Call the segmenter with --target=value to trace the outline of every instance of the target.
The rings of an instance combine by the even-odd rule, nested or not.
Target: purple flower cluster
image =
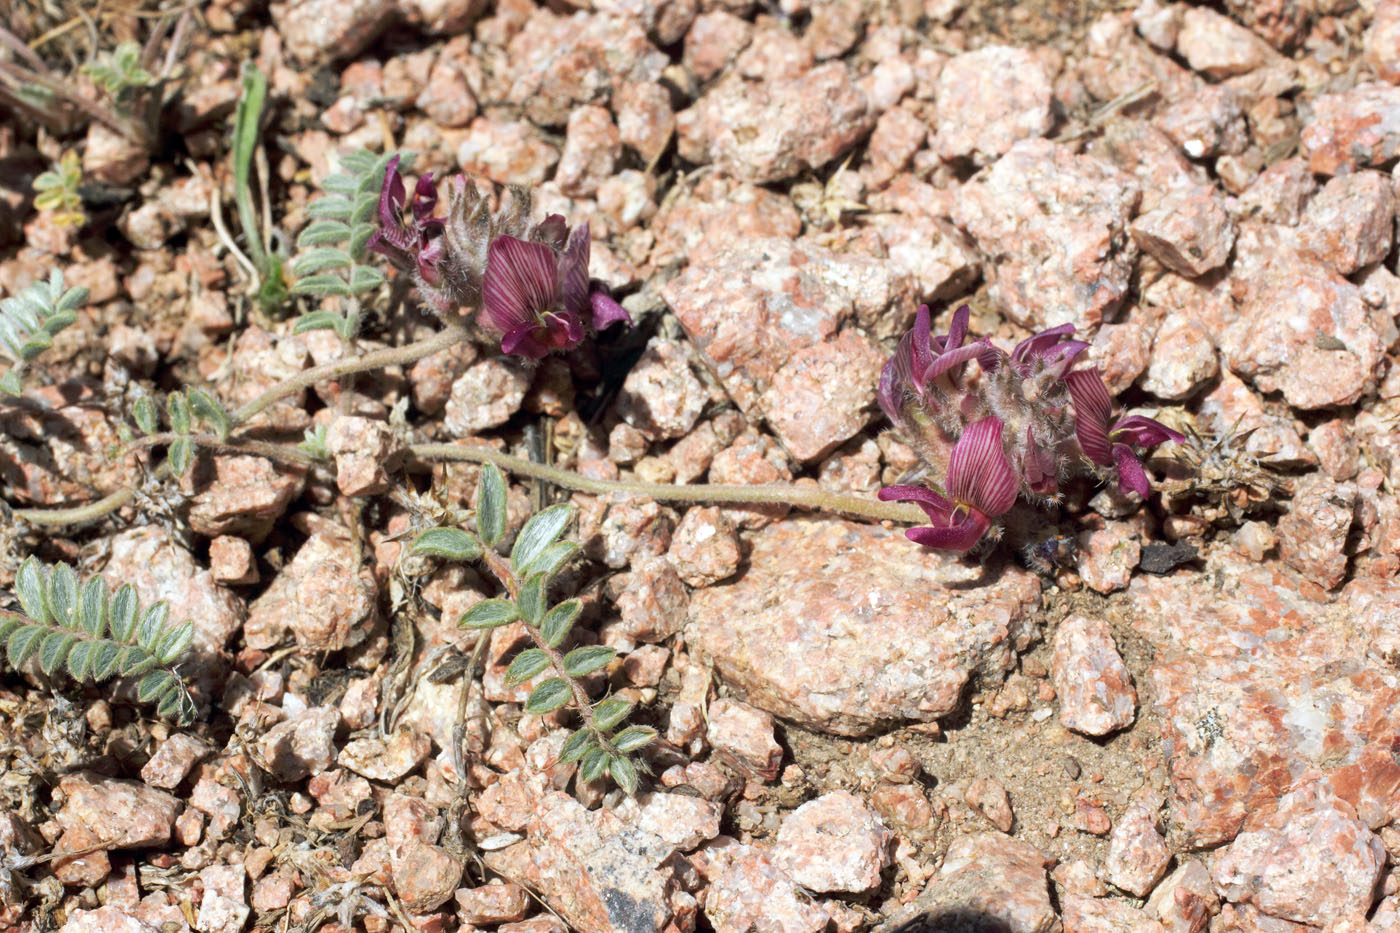
[[[909,539],[931,547],[962,552],[971,549],[1014,504],[1019,494],[1041,500],[1053,499],[1070,475],[1086,471],[1099,475],[1114,467],[1120,490],[1146,496],[1151,488],[1136,451],[1167,441],[1183,441],[1183,436],[1150,418],[1135,415],[1113,420],[1110,397],[1097,368],[1071,369],[1089,344],[1072,339],[1075,327],[1066,324],[1031,336],[1007,354],[984,339],[967,342],[969,307],[957,308],[947,335],[932,335],[928,306],[920,307],[913,330],[904,336],[882,372],[878,395],[881,408],[931,471],[946,477],[941,491],[911,484],[882,488],[880,499],[915,502],[928,515],[931,525],[907,531]]]
[[[454,178],[447,218],[433,217],[438,199],[431,172],[420,177],[409,197],[395,157],[388,163],[379,202],[379,227],[367,246],[413,277],[426,304],[444,318],[480,307],[479,323],[500,337],[502,352],[538,360],[553,352],[575,348],[592,331],[599,331],[617,322],[631,323],[629,315],[600,284],[588,277],[591,241],[587,222],[570,231],[562,215],[550,214],[539,224],[529,225],[530,197],[523,189],[511,188],[508,208],[493,214],[472,183],[460,175]]]

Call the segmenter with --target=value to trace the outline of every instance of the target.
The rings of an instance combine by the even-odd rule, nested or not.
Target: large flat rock
[[[1034,635],[1041,586],[1034,576],[1013,567],[980,567],[912,545],[899,530],[834,520],[792,520],[770,526],[754,536],[748,566],[733,583],[695,592],[688,609],[686,641],[751,703],[807,728],[857,737],[907,721],[933,721],[955,710],[967,681],[979,675],[1000,679]]]

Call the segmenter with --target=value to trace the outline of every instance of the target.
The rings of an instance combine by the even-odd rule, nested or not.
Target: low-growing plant
[[[192,622],[170,625],[168,605],[160,601],[143,610],[134,587],[126,583],[112,594],[103,578],[97,575],[80,584],[72,568],[63,562],[48,568],[31,556],[20,565],[13,589],[22,611],[0,610],[0,641],[4,641],[8,663],[17,670],[33,658],[48,677],[62,670],[77,681],[99,683],[115,677],[136,678],[135,692],[138,701],[155,705],[159,715],[187,724],[194,719],[194,703],[183,680],[173,667],[189,648],[195,630]]]
[[[64,289],[62,270],[55,268],[47,280],[34,283],[19,294],[0,302],[0,356],[8,357],[13,363],[0,375],[0,393],[15,396],[20,393],[20,379],[25,367],[53,345],[53,337],[77,320],[77,310],[87,301],[88,289],[80,286]]]
[[[253,200],[252,169],[258,142],[267,89],[267,78],[252,62],[244,64],[241,75],[241,92],[236,109],[231,153],[235,207],[250,257],[247,261],[256,277],[254,294],[260,307],[266,313],[281,305],[288,293],[284,270],[286,258],[279,249],[267,218],[268,210],[264,211],[265,224],[260,225]],[[264,207],[267,208],[267,188],[266,167],[264,159],[260,176]]]
[[[63,152],[55,168],[40,174],[33,183],[36,194],[34,205],[37,210],[50,213],[54,224],[60,227],[80,227],[88,222],[79,188],[82,182],[82,173],[78,153],[70,149]]]
[[[458,622],[464,628],[480,631],[483,639],[491,629],[519,622],[535,646],[519,652],[507,668],[504,681],[509,688],[526,682],[548,671],[552,674],[532,689],[523,707],[526,713],[544,715],[569,705],[580,717],[581,726],[564,742],[560,762],[579,762],[579,779],[586,782],[609,776],[628,794],[636,793],[639,777],[633,754],[654,740],[657,733],[649,727],[624,725],[634,705],[620,697],[607,697],[594,704],[582,679],[608,666],[617,654],[614,648],[589,644],[563,651],[583,606],[577,598],[555,603],[548,594],[553,577],[580,549],[575,542],[560,539],[573,519],[573,505],[552,505],[529,518],[517,534],[508,561],[495,552],[506,532],[506,486],[502,473],[489,463],[480,472],[474,533],[458,527],[435,528],[418,534],[410,548],[413,554],[459,561],[481,561],[504,589],[505,597],[482,600],[468,609]]]

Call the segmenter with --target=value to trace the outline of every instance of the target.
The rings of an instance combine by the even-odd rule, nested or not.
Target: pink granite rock
[[[796,351],[775,375],[759,403],[772,430],[796,460],[806,462],[821,458],[861,431],[870,420],[877,384],[887,355],[883,349],[855,328],[847,328],[834,338]]]
[[[780,180],[826,165],[866,136],[876,121],[863,92],[856,86],[843,62],[830,62],[797,76],[754,83],[733,74],[705,93],[693,107],[676,115],[680,156],[700,164],[712,163],[723,173],[758,185]]]
[[[649,440],[678,438],[688,435],[708,401],[708,394],[698,378],[691,372],[685,345],[676,341],[655,337],[648,342],[646,349],[628,374],[618,398],[617,409],[625,421]]]
[[[976,240],[994,303],[1016,322],[1034,330],[1071,322],[1090,330],[1125,297],[1135,250],[1124,242],[1128,220],[1139,197],[1136,182],[1101,159],[1075,153],[1071,148],[1038,138],[1017,143],[1002,159],[963,187],[962,196],[955,201],[953,219]]]
[[[387,491],[391,484],[389,472],[396,471],[401,464],[407,449],[403,440],[385,422],[352,416],[341,416],[333,419],[326,433],[326,447],[335,459],[337,486],[345,496],[363,496],[374,495]]]
[[[988,165],[1007,152],[1019,140],[1043,136],[1054,124],[1051,112],[1052,80],[1041,59],[1028,50],[999,45],[992,45],[949,58],[939,74],[935,95],[937,109],[932,148],[944,159],[970,158],[975,165]],[[1015,81],[996,80],[996,75],[1016,75]]]
[[[874,184],[884,184],[905,168],[922,146],[927,136],[928,128],[924,120],[913,107],[894,107],[881,114],[872,132],[868,146],[868,157],[870,162],[869,177]]]
[[[1392,244],[1397,208],[1396,196],[1392,182],[1387,176],[1375,171],[1359,171],[1331,179],[1308,203],[1299,231],[1302,247],[1341,275],[1349,275],[1361,268],[1379,261],[1389,253]]]
[[[169,531],[157,524],[120,532],[111,540],[109,560],[102,574],[112,589],[128,583],[135,587],[144,607],[161,600],[168,602],[171,620],[194,622],[193,652],[203,661],[208,662],[221,656],[227,643],[243,626],[246,610],[240,598],[214,582],[210,573],[201,568],[193,556]]]
[[[1238,319],[1222,335],[1221,348],[1225,362],[1235,372],[1250,379],[1263,392],[1281,392],[1290,405],[1306,410],[1353,403],[1375,382],[1376,368],[1385,354],[1383,344],[1357,287],[1319,264],[1311,264],[1281,253],[1266,265],[1267,273],[1254,278],[1240,306]]]
[[[176,817],[181,809],[181,803],[171,794],[134,781],[111,778],[88,771],[80,771],[60,777],[58,785],[65,798],[55,818],[59,828],[66,832],[82,830],[90,834],[107,849],[139,848],[163,845],[169,841]]]
[[[892,269],[911,278],[921,299],[930,302],[953,298],[965,293],[981,273],[980,258],[967,237],[948,221],[922,213],[901,213],[869,214],[863,219],[877,231]],[[876,337],[892,337],[901,335],[908,322],[896,316],[887,316],[876,322],[870,331]]]
[[[1269,64],[1277,57],[1277,53],[1264,41],[1244,27],[1213,10],[1201,7],[1188,6],[1183,10],[1176,45],[1177,52],[1196,70],[1213,79],[1221,79],[1251,71]]]
[[[197,468],[193,475],[197,489],[190,506],[189,518],[192,528],[204,536],[235,534],[261,541],[301,491],[302,483],[300,476],[285,468],[280,469],[264,458],[251,456],[214,456],[209,472]]]
[[[1086,356],[1098,366],[1111,395],[1119,395],[1136,381],[1149,364],[1153,336],[1152,332],[1129,316],[1129,320],[1121,324],[1105,324],[1098,331]]]
[[[1235,234],[1234,224],[1226,212],[1220,194],[1213,188],[1194,186],[1173,191],[1162,198],[1155,209],[1138,217],[1131,225],[1130,232],[1140,248],[1174,271],[1186,276],[1197,277],[1223,265],[1228,258]]]
[[[1134,718],[1137,696],[1130,677],[1113,641],[1111,630],[1106,620],[1074,615],[1061,622],[1055,633],[1052,663],[1052,679],[1061,704],[1060,719],[1066,728],[1088,735],[1101,736],[1130,725]]]
[[[1307,203],[1319,187],[1305,159],[1291,158],[1277,163],[1263,171],[1240,197],[1239,205],[1263,222],[1293,226],[1301,221]]]
[[[619,630],[635,641],[662,642],[679,630],[684,621],[688,599],[685,589],[673,565],[663,558],[648,555],[634,560],[629,572],[614,577],[610,587],[616,592],[614,599],[621,616]]]
[[[274,23],[289,52],[303,64],[322,63],[337,58],[352,56],[365,47],[394,18],[395,5],[371,0],[352,0],[348,3],[337,0],[309,0],[309,2],[280,2],[271,5],[270,9]]]
[[[1378,165],[1394,158],[1400,151],[1400,89],[1390,84],[1364,83],[1344,92],[1322,95],[1314,100],[1312,118],[1302,129],[1301,146],[1313,172],[1326,175],[1340,174],[1360,166]]]
[[[233,585],[257,583],[260,579],[257,561],[253,554],[252,547],[246,539],[234,536],[220,535],[209,542],[210,573],[217,583]]]
[[[1212,876],[1217,888],[1228,901],[1251,904],[1267,915],[1294,922],[1321,925],[1352,910],[1369,911],[1387,856],[1384,845],[1356,816],[1350,804],[1338,799],[1324,783],[1310,780],[1282,796],[1276,806],[1264,808],[1252,814],[1235,840],[1217,855],[1212,864]]]
[[[490,883],[473,888],[463,888],[455,892],[458,919],[467,924],[482,925],[517,921],[523,918],[531,904],[528,892],[519,885],[494,879]]]
[[[465,172],[488,179],[499,184],[538,185],[544,182],[559,159],[559,151],[542,137],[534,126],[527,122],[500,119],[489,113],[472,121],[457,147],[457,162]]]
[[[706,364],[745,414],[752,418],[764,413],[764,395],[774,383],[779,371],[801,350],[833,337],[845,322],[892,313],[900,318],[913,309],[907,281],[875,259],[833,252],[817,246],[783,240],[756,240],[693,260],[685,272],[662,288],[662,294]]]
[[[710,705],[708,712],[707,741],[724,762],[740,772],[763,781],[773,781],[777,776],[783,753],[782,749],[774,737],[775,724],[772,714],[734,699],[720,698]]]
[[[1061,902],[1061,917],[1065,933],[1162,933],[1160,925],[1155,923],[1145,912],[1124,901],[1070,893],[1064,896]]]
[[[1139,897],[1146,897],[1164,876],[1172,858],[1171,851],[1158,829],[1156,817],[1151,810],[1141,804],[1133,804],[1118,821],[1110,835],[1109,850],[1105,865],[1110,883]]]
[[[1128,592],[1127,617],[1157,653],[1149,675],[1151,698],[1163,725],[1163,748],[1172,784],[1172,821],[1183,844],[1198,848],[1230,840],[1249,815],[1288,790],[1303,773],[1314,768],[1373,828],[1389,822],[1400,796],[1400,767],[1389,754],[1390,743],[1399,740],[1400,684],[1389,667],[1365,657],[1365,649],[1388,628],[1386,604],[1396,587],[1369,580],[1353,585],[1332,601],[1318,585],[1298,578],[1274,562],[1263,564],[1225,549],[1209,558],[1203,575],[1135,578]]]
[[[544,8],[532,9],[523,29],[510,40],[506,56],[512,67],[504,97],[508,103],[523,107],[529,121],[541,127],[562,126],[578,104],[607,103],[613,91],[626,82],[655,82],[668,62],[667,57],[651,45],[638,18],[628,15],[580,12],[564,17]]]
[[[1259,395],[1228,370],[1221,370],[1218,386],[1205,395],[1199,403],[1200,412],[1217,435],[1231,437],[1233,445],[1263,463],[1279,466],[1306,466],[1315,463],[1316,458],[1306,447],[1293,420],[1274,413],[1266,408]]]
[[[1169,933],[1188,933],[1205,930],[1211,916],[1218,912],[1220,904],[1208,869],[1202,862],[1191,861],[1182,864],[1154,888],[1146,906],[1148,913],[1160,921]]]
[[[667,557],[684,583],[698,588],[712,585],[732,576],[739,568],[742,557],[742,550],[736,528],[720,508],[712,506],[695,506],[686,511],[675,531]]]
[[[1241,108],[1239,97],[1230,87],[1219,85],[1205,85],[1186,98],[1173,102],[1157,117],[1155,124],[1173,140],[1188,157],[1196,159],[1225,155],[1238,155],[1247,149],[1250,141],[1244,113]]]
[[[183,781],[195,764],[211,752],[210,747],[194,736],[177,732],[164,742],[141,769],[141,778],[149,786],[165,790],[174,790]]]
[[[895,838],[865,801],[846,791],[836,791],[808,801],[787,816],[780,827],[773,853],[774,858],[792,880],[813,892],[841,892],[860,893],[872,890],[880,885],[882,871],[891,863]]]
[[[569,115],[565,142],[556,171],[555,180],[562,192],[571,197],[589,197],[595,195],[599,185],[611,175],[621,154],[621,137],[609,111],[604,107],[590,105],[577,108]]]
[[[705,903],[705,917],[717,933],[740,933],[760,929],[782,930],[786,933],[820,933],[830,928],[831,914],[827,905],[812,900],[783,872],[769,852],[754,846],[736,844],[731,840],[731,845],[709,857],[712,863]]]
[[[965,796],[966,803],[988,820],[994,828],[1004,833],[1010,833],[1014,822],[1014,816],[1005,787],[993,778],[979,777],[972,782],[967,789]]]
[[[665,150],[674,132],[675,117],[669,92],[661,84],[654,82],[625,82],[614,92],[612,103],[621,142],[636,151],[646,165],[653,165]]]
[[[1319,424],[1310,431],[1307,440],[1309,446],[1318,457],[1321,468],[1333,480],[1340,483],[1355,478],[1359,470],[1360,460],[1360,446],[1356,437],[1345,419],[1335,418]]]
[[[1337,483],[1328,477],[1311,473],[1297,482],[1288,512],[1279,520],[1277,527],[1280,559],[1308,579],[1327,589],[1334,588],[1345,579],[1348,560],[1346,550],[1347,538],[1353,523],[1357,494],[1356,487],[1349,483]]]
[[[1206,386],[1220,372],[1215,345],[1209,331],[1201,322],[1188,315],[1169,315],[1159,327],[1154,337],[1149,364],[1140,381],[1141,387],[1146,391],[1166,400],[1182,400],[1190,397]]]
[[[999,833],[987,832],[957,837],[949,847],[939,870],[912,904],[896,909],[886,921],[892,929],[912,922],[912,929],[920,928],[922,919],[971,916],[996,924],[995,928],[1010,933],[1048,933],[1058,927],[1058,919],[1050,901],[1046,873],[1051,860],[1027,843]]]
[[[759,239],[793,239],[801,232],[802,224],[797,210],[788,198],[752,184],[742,183],[711,173],[703,178],[689,191],[667,201],[658,212],[653,226],[656,243],[649,258],[654,265],[661,266],[687,261],[700,262],[712,251],[738,248]]]
[[[1126,588],[1131,581],[1133,570],[1138,566],[1141,556],[1140,533],[1126,522],[1114,522],[1101,529],[1082,531],[1078,537],[1079,556],[1078,571],[1087,586],[1097,592],[1105,594]]]
[[[696,16],[685,39],[682,62],[699,81],[707,81],[719,74],[750,42],[753,34],[753,24],[724,9],[714,9]]]
[[[1370,25],[1364,37],[1364,57],[1379,77],[1393,84],[1400,83],[1400,4],[1392,0],[1382,0],[1376,6]]]
[[[446,403],[444,425],[453,436],[471,435],[505,423],[520,409],[531,381],[531,373],[527,368],[508,359],[488,358],[471,366],[453,383],[451,394]]]
[[[378,587],[369,568],[361,566],[359,552],[347,534],[329,523],[306,540],[259,598],[251,604],[245,634],[249,648],[271,648],[290,632],[304,651],[337,651],[363,641],[377,613]]]
[[[679,876],[690,869],[686,857],[676,854],[690,849],[719,833],[719,804],[662,793],[647,794],[614,810],[587,811],[577,801],[559,792],[542,797],[529,824],[527,840],[484,855],[487,866],[507,879],[539,893],[553,909],[581,933],[599,933],[619,929],[665,929],[674,916],[677,929],[686,929],[694,922],[695,900],[681,888]]]
[[[933,721],[955,709],[965,683],[975,675],[998,679],[1013,663],[1014,651],[1030,637],[1039,585],[1031,575],[1010,568],[995,581],[975,588],[948,588],[979,573],[957,561],[913,547],[896,531],[839,521],[787,521],[755,534],[747,572],[736,582],[699,591],[691,597],[686,642],[755,705],[811,728],[846,735],[860,735],[895,721]],[[770,598],[775,591],[786,595],[780,602]]]
[[[334,736],[341,722],[337,708],[327,706],[310,708],[272,727],[261,739],[259,749],[273,776],[282,781],[297,781],[329,768],[335,759]]]

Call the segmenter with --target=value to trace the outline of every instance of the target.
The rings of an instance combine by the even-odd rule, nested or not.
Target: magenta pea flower
[[[931,526],[909,529],[905,535],[916,543],[935,548],[963,552],[972,548],[990,528],[991,520],[1007,512],[1016,500],[1018,483],[1002,447],[1003,422],[992,415],[965,428],[952,450],[946,484],[947,497],[921,486],[904,485],[882,488],[877,496],[883,501],[896,500],[914,502],[929,516]]]
[[[1144,497],[1150,493],[1150,483],[1134,448],[1147,448],[1167,441],[1180,442],[1185,440],[1183,435],[1150,418],[1137,415],[1125,417],[1111,424],[1112,401],[1097,369],[1074,371],[1064,377],[1075,408],[1075,432],[1084,455],[1091,461],[1102,466],[1116,466],[1120,490],[1124,492],[1133,491]]]
[[[501,335],[502,352],[539,360],[552,351],[576,348],[590,328],[596,332],[618,322],[631,323],[630,315],[599,285],[591,283],[588,274],[591,243],[588,223],[584,223],[565,236],[567,229],[561,216],[552,214],[537,229],[536,235],[545,242],[529,241],[506,235],[496,237],[489,245],[482,290],[484,324]]]
[[[425,283],[436,286],[442,279],[438,267],[443,255],[444,219],[431,216],[438,199],[431,172],[424,174],[416,183],[412,198],[408,199],[403,179],[398,169],[399,156],[395,155],[386,165],[378,210],[379,227],[367,242],[367,248],[384,256],[401,269],[416,270]],[[406,203],[410,210],[405,213]]]
[[[903,423],[900,414],[907,393],[912,392],[919,402],[927,404],[932,394],[951,395],[960,390],[965,363],[977,358],[984,369],[995,368],[997,352],[985,339],[964,346],[970,315],[968,305],[960,306],[954,313],[948,335],[931,336],[931,314],[927,305],[920,305],[913,329],[902,337],[893,355],[882,370],[877,396],[881,408],[895,425]]]
[[[1013,366],[1024,376],[1032,375],[1038,363],[1056,379],[1062,378],[1079,354],[1090,347],[1086,342],[1069,339],[1075,331],[1075,325],[1067,323],[1038,333],[1020,342],[1012,351],[1010,358]]]

